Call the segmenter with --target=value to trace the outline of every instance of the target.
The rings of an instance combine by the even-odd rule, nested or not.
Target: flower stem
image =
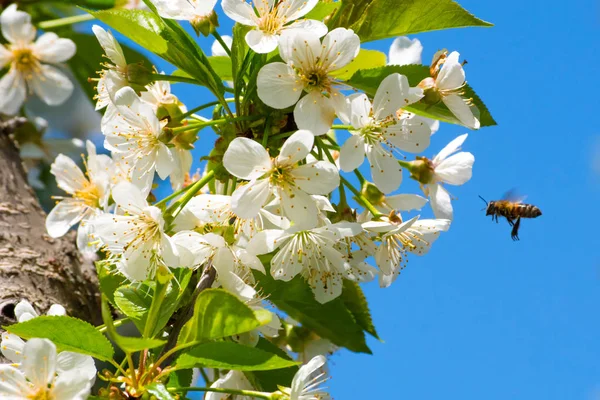
[[[96,18],[90,14],[79,14],[81,15],[76,15],[62,18],[53,20],[44,21],[39,23],[38,27],[45,30],[78,23],[94,20]]]
[[[399,165],[402,167],[410,170],[411,166],[411,164],[412,163],[401,160],[398,160]]]
[[[263,117],[260,115],[255,115],[251,116],[245,116],[229,118],[224,118],[208,121],[186,125],[180,127],[172,128],[171,131],[174,134],[187,131],[194,129],[198,129],[210,126],[229,123],[241,121],[251,121],[259,119]]]
[[[174,219],[178,214],[189,201],[195,196],[198,191],[209,182],[214,178],[214,170],[210,170],[206,175],[196,182],[190,186],[182,198],[173,204],[167,209],[166,213],[171,215]]]
[[[384,214],[382,214],[356,189],[352,185],[347,179],[340,175],[340,180],[347,188],[351,190],[358,199],[369,211],[373,216],[375,220],[379,218]]]
[[[127,317],[120,319],[113,322],[113,324],[115,328],[120,326],[129,321],[129,318]],[[103,324],[96,327],[96,328],[98,331],[103,333],[107,331],[107,328],[105,324]]]
[[[221,45],[229,57],[231,57],[231,51],[227,44],[225,43],[223,39],[217,31],[216,30],[212,32],[212,33],[215,38]]]
[[[146,321],[144,328],[143,337],[146,338],[150,338],[154,337],[153,332],[155,328],[163,301],[166,295],[169,284],[169,280],[163,281],[160,270],[157,271],[156,286]]]
[[[271,400],[272,398],[272,393],[254,391],[250,390],[232,389],[227,388],[195,387],[181,387],[179,388],[169,388],[168,391],[179,392],[198,391],[207,392],[211,392],[233,394],[251,397],[260,399]]]
[[[351,125],[332,125],[331,129],[338,130],[354,130],[355,128]]]
[[[190,116],[201,110],[220,104],[220,102],[218,101],[214,101],[212,102],[206,103],[192,109],[181,115],[176,119],[181,120]],[[226,98],[225,101],[228,102],[233,102],[236,100],[233,98]]]

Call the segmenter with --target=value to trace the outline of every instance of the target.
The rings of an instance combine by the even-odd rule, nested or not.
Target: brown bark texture
[[[66,308],[68,315],[80,318],[94,324],[101,323],[99,295],[97,278],[93,263],[82,260],[75,244],[74,235],[67,235],[63,238],[53,239],[47,235],[45,227],[46,214],[42,209],[34,192],[28,184],[26,174],[20,158],[18,149],[12,138],[12,132],[26,120],[19,118],[14,118],[0,123],[0,326],[15,323],[14,307],[21,300],[28,300],[41,315],[54,303],[61,304]]]

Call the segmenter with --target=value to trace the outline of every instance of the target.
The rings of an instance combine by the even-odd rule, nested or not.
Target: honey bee
[[[514,240],[519,240],[518,233],[520,226],[521,218],[536,218],[543,214],[537,206],[521,203],[525,198],[519,198],[516,196],[514,191],[510,191],[505,194],[501,200],[487,202],[483,197],[479,196],[486,204],[486,216],[490,216],[498,222],[498,217],[505,217],[511,227],[512,225],[511,238]]]

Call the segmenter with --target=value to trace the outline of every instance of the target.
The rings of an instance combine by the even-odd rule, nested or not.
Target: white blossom
[[[146,86],[147,90],[141,93],[141,99],[152,106],[155,113],[158,111],[159,107],[167,105],[178,105],[179,99],[175,95],[171,93],[171,89],[170,82],[164,80],[162,81],[158,80]],[[184,106],[182,112],[186,111]],[[163,71],[160,75],[164,75]]]
[[[60,370],[56,347],[52,342],[46,339],[30,339],[24,346],[22,364],[18,367],[6,364],[0,365],[0,398],[15,400],[45,399],[60,400],[86,400],[90,392],[92,383],[84,371],[76,369]]]
[[[469,134],[465,134],[458,137],[452,141],[434,157],[431,161],[427,160],[430,170],[432,171],[431,178],[424,187],[424,191],[430,198],[432,208],[437,219],[438,218],[453,219],[453,210],[451,202],[451,196],[442,184],[457,185],[461,185],[467,182],[471,178],[473,164],[475,159],[472,153],[468,152],[459,152],[457,153]]]
[[[179,267],[179,259],[177,249],[171,238],[164,233],[164,220],[160,209],[149,205],[141,191],[134,185],[128,182],[122,182],[113,188],[112,196],[118,208],[125,215],[113,214],[104,214],[93,220],[95,234],[103,244],[103,249],[116,259],[118,268],[129,280],[140,281],[153,276],[159,266],[174,267]]]
[[[278,109],[283,109],[296,104],[294,111],[294,118],[299,128],[309,130],[316,135],[324,134],[330,129],[336,114],[345,110],[345,98],[336,85],[331,73],[346,66],[358,55],[360,48],[360,39],[351,29],[337,28],[327,34],[321,42],[319,33],[310,32],[294,33],[294,31],[283,34],[279,42],[279,53],[284,62],[276,62],[265,65],[259,72],[257,79],[258,96],[268,106]],[[303,93],[307,94],[301,98]]]
[[[191,158],[188,150],[179,151],[160,140],[163,125],[158,119],[151,105],[142,101],[130,87],[126,87],[119,90],[115,96],[114,104],[116,111],[114,117],[102,128],[105,136],[105,147],[110,150],[115,158],[131,168],[131,181],[146,194],[150,191],[154,176],[155,170],[161,179],[171,176],[173,182],[182,183],[182,178],[191,163]]]
[[[310,195],[326,195],[339,186],[339,174],[336,166],[326,161],[308,162],[302,165],[298,164],[310,153],[314,143],[314,137],[310,131],[301,130],[296,132],[285,141],[278,156],[272,159],[265,148],[255,141],[245,138],[237,138],[232,141],[224,155],[223,162],[226,169],[233,175],[241,179],[250,180],[247,184],[237,187],[232,196],[232,210],[240,217],[245,219],[255,217],[273,192],[279,197],[284,215],[298,225],[313,227],[316,223],[318,212],[315,201]]]
[[[422,89],[410,88],[407,78],[401,74],[394,73],[385,78],[381,83],[376,93],[372,105],[365,93],[352,95],[348,99],[347,111],[339,116],[344,123],[353,125],[354,130],[349,131],[353,135],[345,142],[340,151],[340,166],[343,171],[350,172],[358,168],[362,163],[366,154],[370,164],[371,173],[374,183],[382,192],[387,193],[394,191],[400,186],[402,179],[402,170],[392,152],[396,150],[418,153],[424,150],[429,146],[431,131],[428,125],[418,118],[410,117],[403,113],[398,116],[398,110],[420,100],[423,96]]]
[[[268,0],[254,0],[252,5],[244,0],[223,0],[222,5],[224,12],[228,17],[241,24],[256,28],[246,34],[245,39],[250,48],[257,53],[269,53],[277,48],[279,38],[284,32],[292,30],[300,30],[300,34],[311,32],[321,37],[327,33],[327,28],[324,23],[314,20],[306,20],[296,21],[312,10],[317,4],[319,0],[282,0],[278,1]]]
[[[325,370],[326,358],[322,355],[317,355],[306,364],[300,367],[293,379],[290,389],[282,390],[289,395],[289,400],[329,400],[330,396],[322,386],[329,378]]]
[[[225,376],[218,379],[213,382],[210,387],[213,388],[233,389],[242,390],[254,390],[254,388],[245,376],[243,372],[234,370],[230,370]],[[207,392],[204,397],[204,400],[231,400],[232,395],[225,393]],[[253,400],[253,397],[236,395],[234,400]]]
[[[422,53],[423,47],[420,41],[416,38],[412,40],[404,36],[402,37],[398,37],[393,41],[389,51],[388,60],[388,64],[393,65],[399,65],[422,64]]]
[[[71,197],[55,197],[58,201],[56,205],[47,216],[46,223],[46,229],[51,237],[60,237],[66,234],[71,227],[80,223],[77,238],[77,244],[81,252],[96,252],[96,247],[88,245],[88,237],[91,232],[89,222],[108,207],[108,203],[110,192],[110,172],[112,168],[112,161],[110,157],[96,154],[96,149],[92,142],[86,141],[88,156],[86,166],[87,171],[85,175],[72,159],[62,154],[58,155],[55,161],[51,166],[50,172],[56,177],[58,187],[68,193]]]
[[[317,301],[325,303],[339,296],[342,292],[343,278],[357,280],[352,272],[352,268],[345,254],[341,253],[336,247],[339,241],[359,234],[363,231],[359,223],[340,222],[333,224],[308,230],[298,230],[293,227],[288,230],[264,230],[255,235],[248,244],[247,250],[254,254],[266,254],[279,249],[271,261],[271,275],[278,280],[288,281],[300,274],[306,279],[314,294]]]
[[[34,42],[36,30],[32,24],[30,15],[22,11],[17,11],[17,4],[11,4],[0,14],[0,25],[4,39],[8,42],[6,45],[0,44],[0,70],[10,63],[9,71],[0,79],[0,112],[6,114],[16,114],[30,92],[34,93],[45,103],[52,106],[60,105],[68,99],[73,91],[73,85],[69,78],[58,68],[54,65],[67,61],[75,54],[76,46],[72,40],[58,37],[54,32],[45,32]]]
[[[379,233],[381,242],[375,254],[375,261],[380,270],[379,281],[381,287],[388,287],[397,277],[408,261],[407,256],[408,252],[418,255],[423,255],[428,252],[432,244],[439,236],[439,232],[448,230],[451,220],[443,219],[421,219],[417,216],[405,222],[396,213],[389,218],[378,221],[371,221],[362,224],[363,228],[369,231]]]
[[[217,2],[217,0],[153,0],[152,2],[154,3],[160,16],[164,18],[189,21],[193,25],[197,25],[210,17]]]
[[[478,117],[474,115],[470,99],[466,99],[462,97],[464,88],[466,84],[464,69],[459,61],[459,53],[455,51],[446,56],[438,53],[434,57],[434,62],[435,78],[427,78],[419,85],[425,89],[431,87],[441,96],[441,100],[458,119],[462,124],[471,129],[480,129],[480,122]],[[443,65],[438,69],[440,63]]]
[[[92,30],[105,53],[105,57],[111,62],[103,64],[104,69],[100,73],[100,77],[97,84],[97,97],[96,110],[102,109],[108,106],[103,123],[114,114],[114,109],[111,109],[112,98],[119,89],[128,86],[127,73],[127,63],[121,46],[110,32],[97,25],[93,25]]]

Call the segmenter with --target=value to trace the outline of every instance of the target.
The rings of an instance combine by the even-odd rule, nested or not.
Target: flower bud
[[[365,181],[361,191],[363,195],[370,203],[374,205],[378,205],[382,203],[385,197],[383,193],[373,184],[369,182]]]
[[[214,32],[219,25],[218,20],[217,14],[213,11],[208,15],[203,17],[199,17],[192,20],[191,23],[192,26],[198,37],[201,34],[205,36],[208,36]]]
[[[417,181],[422,184],[429,184],[433,179],[434,173],[434,169],[432,164],[430,160],[425,157],[417,156],[415,161],[409,162],[409,166],[406,168],[410,171],[411,177]]]

